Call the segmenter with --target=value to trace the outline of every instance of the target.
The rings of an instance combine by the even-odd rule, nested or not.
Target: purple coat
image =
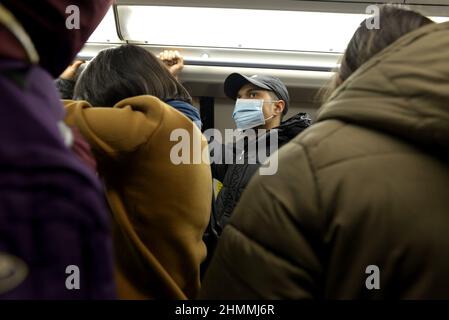
[[[99,182],[95,176],[72,152],[65,144],[58,124],[63,120],[64,112],[51,76],[39,66],[28,66],[21,62],[0,60],[0,299],[112,299],[116,297],[113,275],[113,262],[111,241],[109,231],[109,218]],[[79,289],[68,290],[66,280],[75,273],[66,274],[66,268],[72,265],[79,267]],[[17,258],[9,261],[4,254]],[[20,277],[27,272],[26,277]]]

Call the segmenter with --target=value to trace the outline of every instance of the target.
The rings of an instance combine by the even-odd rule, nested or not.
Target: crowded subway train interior
[[[236,0],[43,0],[40,5],[5,0],[0,3],[0,83],[1,89],[0,200],[0,299],[168,299],[172,300],[449,299],[449,237],[449,0],[364,1]]]

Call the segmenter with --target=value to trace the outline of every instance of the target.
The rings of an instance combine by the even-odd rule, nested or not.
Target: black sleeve
[[[207,228],[203,236],[203,240],[206,245],[207,249],[207,256],[205,261],[201,265],[201,279],[203,278],[206,271],[208,267],[214,252],[219,236],[222,230],[221,229],[217,222],[216,214],[215,201],[215,197],[212,193],[211,217]]]
[[[73,99],[74,88],[76,83],[74,80],[70,80],[59,78],[55,80],[55,83],[57,88],[60,93],[61,99],[69,99],[67,100]]]
[[[225,162],[225,145],[217,145],[213,143],[209,144],[209,149],[211,157],[211,163],[212,177],[217,180],[223,183],[224,178],[228,168],[228,166]],[[213,159],[220,159],[219,163],[218,163]],[[216,155],[215,152],[219,152]]]

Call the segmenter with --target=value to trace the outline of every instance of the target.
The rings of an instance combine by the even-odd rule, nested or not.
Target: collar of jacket
[[[367,62],[336,90],[329,101],[319,110],[317,120],[322,121],[330,119],[340,120],[387,133],[405,140],[413,144],[430,149],[445,157],[449,155],[449,23],[427,25],[426,26],[406,35]]]
[[[311,117],[306,113],[298,113],[285,121],[281,123],[281,125],[277,128],[279,137],[279,143],[281,144],[286,143],[295,137],[304,130],[309,127],[312,123]]]
[[[283,122],[279,126],[268,131],[264,133],[253,137],[251,135],[249,138],[244,135],[243,134],[241,138],[245,137],[249,140],[245,140],[245,148],[247,147],[247,143],[258,143],[262,140],[266,140],[268,136],[267,134],[272,132],[275,129],[278,133],[278,141],[279,147],[291,140],[304,130],[309,127],[312,123],[311,117],[306,113],[298,113],[287,120]]]

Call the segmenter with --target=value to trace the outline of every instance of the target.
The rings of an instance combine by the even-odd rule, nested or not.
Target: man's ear
[[[279,100],[279,101],[275,103],[274,113],[277,115],[282,115],[283,112],[285,108],[285,101],[281,100]]]

